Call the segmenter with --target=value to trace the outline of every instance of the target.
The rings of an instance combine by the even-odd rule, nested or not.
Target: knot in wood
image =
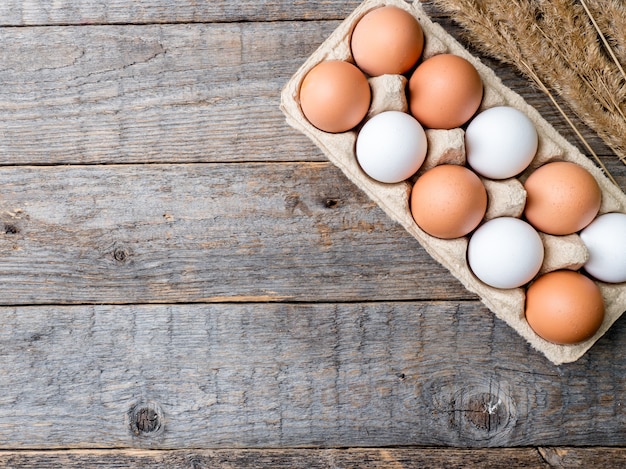
[[[479,430],[489,433],[493,430],[497,430],[505,424],[508,418],[507,409],[501,398],[489,393],[480,393],[469,397],[467,404],[467,409],[464,411],[466,419]]]
[[[449,444],[460,445],[472,444],[478,442],[489,441],[489,445],[501,445],[505,446],[508,442],[508,438],[517,421],[517,409],[506,384],[490,378],[483,379],[479,376],[472,376],[460,377],[447,376],[433,380],[423,388],[423,398],[427,401],[438,424],[444,441]]]
[[[153,436],[159,434],[163,431],[163,416],[162,411],[159,405],[155,403],[140,403],[130,409],[129,413],[128,413],[131,432],[136,436]]]
[[[118,263],[122,264],[127,262],[131,254],[129,250],[122,247],[117,247],[113,250],[112,255],[114,260]]]

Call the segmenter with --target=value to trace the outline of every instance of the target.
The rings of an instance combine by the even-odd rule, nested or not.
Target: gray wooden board
[[[418,242],[390,219],[330,163],[251,164],[121,165],[31,167],[1,167],[2,195],[0,199],[0,278],[3,288],[0,304],[195,302],[238,301],[357,301],[365,299],[393,300],[475,298],[421,248]]]
[[[383,302],[379,303],[255,304],[3,307],[0,312],[0,449],[51,448],[251,448],[449,445],[462,447],[560,445],[624,445],[626,441],[626,417],[623,406],[626,376],[626,322],[620,321],[577,363],[556,367],[532,350],[515,333],[476,302]]]
[[[0,164],[44,164],[101,162],[210,161],[301,160],[313,152],[315,159],[324,159],[316,149],[288,127],[279,108],[279,91],[290,75],[339,22],[284,23],[280,26],[252,23],[243,24],[21,28],[0,29],[0,84]]]
[[[288,126],[279,108],[280,90],[297,69],[336,27],[339,21],[309,21],[301,22],[119,26],[31,27],[0,29],[0,165],[156,162],[295,161],[324,161],[324,156],[309,140]],[[506,67],[490,62],[509,86],[514,86],[573,142],[578,143],[575,134],[556,113],[547,98]],[[582,128],[598,154],[610,154],[595,135]]]
[[[177,23],[253,21],[258,22],[300,19],[304,20],[319,19],[343,19],[360,4],[360,0],[303,1],[267,0],[260,1],[248,0],[234,2],[226,0],[199,1],[195,0],[134,0],[130,2],[126,0],[56,0],[52,2],[44,0],[4,0],[0,5],[0,26],[47,25],[59,24],[64,25],[110,24]]]
[[[233,22],[266,22],[304,20],[340,20],[346,17],[360,4],[362,0],[315,0],[301,1],[271,0],[241,0],[237,2],[230,2],[226,0],[199,1],[195,0],[134,0],[130,2],[123,0],[58,0],[52,2],[44,0],[4,0],[0,5],[0,26],[19,26],[121,24],[127,25],[138,24]],[[431,6],[429,1],[425,0],[425,9],[434,17],[442,16]]]
[[[28,167],[1,167],[2,195],[0,202],[0,280],[4,288],[0,304],[199,302],[234,301],[360,301],[364,300],[475,299],[410,236],[329,163],[250,164],[122,165]],[[626,167],[615,164],[612,168],[622,183],[626,182]]]

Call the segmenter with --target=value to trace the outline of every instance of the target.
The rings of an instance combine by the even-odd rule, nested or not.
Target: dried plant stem
[[[536,84],[547,96],[580,140],[587,150],[593,157],[595,161],[613,183],[619,188],[619,185],[590,145],[579,130],[560,105],[550,91],[534,72],[529,65],[522,61],[520,62],[525,69],[526,73],[531,77]]]
[[[618,68],[625,80],[626,78],[626,73],[621,65],[608,41],[602,31],[598,25],[594,16],[589,9],[585,1],[586,0],[580,0],[580,2],[593,25],[602,41],[607,51]]]
[[[585,3],[592,14],[597,24],[599,29],[603,32],[603,36],[610,45],[615,55],[622,64],[626,64],[626,36],[623,31],[626,31],[626,8],[623,0],[585,0]]]

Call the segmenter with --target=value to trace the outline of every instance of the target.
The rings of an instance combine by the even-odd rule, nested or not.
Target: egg
[[[526,319],[532,330],[545,340],[559,344],[575,344],[591,338],[598,330],[603,322],[605,311],[604,302],[599,287],[587,277],[577,272],[565,270],[561,270],[544,274],[531,284],[527,290],[525,311]]]
[[[589,253],[589,259],[584,267],[585,271],[596,279],[604,282],[615,283],[626,282],[626,213],[607,213],[599,216],[580,232],[580,236]]]
[[[354,60],[357,66],[367,74],[371,76],[377,76],[385,74],[404,74],[413,68],[422,54],[424,43],[424,36],[421,26],[414,16],[399,7],[391,6],[385,6],[371,11],[364,15],[357,23],[351,37],[351,48]]]
[[[596,216],[599,210],[601,202],[601,190],[596,180],[587,170],[572,162],[559,161],[546,164],[531,173],[524,184],[527,195],[527,199],[524,216],[534,227],[543,232],[553,235],[568,235],[579,231],[589,224]]]
[[[470,269],[482,282],[495,288],[508,289],[520,287],[531,281],[537,274],[543,262],[544,250],[540,236],[529,224],[522,220],[510,217],[500,217],[488,221],[481,225],[472,235],[469,241],[467,251],[467,258]]]
[[[322,62],[311,69],[306,75],[301,85],[299,95],[302,112],[308,121],[314,126],[323,131],[331,133],[338,133],[347,131],[358,125],[364,118],[368,112],[371,100],[371,90],[366,77],[360,69],[348,62],[336,60]]]
[[[467,160],[470,167],[482,176],[493,179],[504,179],[514,177],[528,167],[535,155],[538,147],[538,134],[531,120],[522,112],[512,107],[504,106],[497,106],[479,113],[469,124],[466,131],[465,140]]]
[[[380,182],[387,183],[397,183],[409,178],[419,169],[424,162],[427,150],[427,141],[425,131],[416,119],[408,114],[398,111],[385,111],[368,120],[363,126],[359,132],[356,143],[356,157],[360,166],[367,175]]]
[[[485,215],[487,204],[487,194],[486,189],[477,175],[466,167],[446,164],[435,167],[427,171],[418,178],[411,191],[410,205],[412,216],[419,227],[429,235],[444,239],[450,239],[465,236],[476,228]]]
[[[475,68],[467,59],[451,54],[440,54],[427,59],[418,66],[409,80],[409,105],[411,114],[423,125],[428,128],[439,129],[450,129],[462,126],[475,114],[481,103],[483,92],[483,85],[480,76]]]

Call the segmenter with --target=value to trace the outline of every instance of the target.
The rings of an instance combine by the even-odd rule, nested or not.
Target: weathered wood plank
[[[0,304],[133,303],[244,301],[337,301],[475,298],[425,252],[418,243],[388,217],[330,163],[235,164],[1,167],[2,195],[0,202],[0,278],[3,288]]]
[[[236,3],[220,0],[201,2],[190,0],[178,0],[174,2],[166,0],[136,0],[129,2],[122,0],[110,0],[105,4],[95,0],[57,0],[52,3],[42,0],[5,0],[0,6],[0,26],[88,25],[99,24],[153,24],[176,23],[241,22],[262,22],[308,20],[342,20],[347,16],[360,4],[362,0],[333,0],[297,2],[281,0],[241,0]],[[440,17],[441,13],[427,0],[423,4],[432,17]]]
[[[129,27],[67,27],[0,29],[0,84],[0,164],[27,164],[153,162],[288,160],[323,159],[319,151],[288,127],[278,106],[280,89],[294,71],[338,23],[328,22],[283,23],[279,28],[271,24],[180,25]]]
[[[228,22],[251,21],[256,22],[294,20],[343,19],[362,2],[358,0],[333,0],[297,2],[281,0],[265,0],[261,1],[247,0],[233,2],[226,0],[199,1],[189,0],[134,0],[130,3],[126,0],[109,0],[105,3],[98,0],[59,0],[52,2],[41,0],[4,0],[0,5],[0,26],[53,25],[119,24],[173,23]]]
[[[577,363],[556,367],[532,350],[520,337],[476,302],[405,302],[397,303],[79,306],[0,308],[0,449],[108,448],[204,449],[221,448],[357,447],[424,445],[450,445],[464,447],[560,445],[625,445],[626,423],[622,402],[626,387],[626,322],[620,321]]]
[[[552,466],[544,462],[535,448],[504,449],[474,449],[470,450],[441,448],[402,448],[368,449],[348,449],[245,450],[230,449],[226,450],[169,451],[152,450],[84,451],[0,452],[0,465],[10,468],[33,469],[60,467],[69,469],[86,467],[102,469],[108,468],[147,467],[154,469],[230,469],[234,468],[249,469],[257,468],[294,469],[360,468],[425,469],[461,469],[474,468],[507,469],[563,467],[556,465]],[[601,467],[617,467],[624,462],[625,449],[602,448],[597,450],[589,449],[573,449],[583,457],[601,455],[600,459],[590,460],[604,463]],[[578,464],[566,466],[586,468],[591,467]],[[556,448],[555,451],[570,451],[570,448]]]
[[[324,161],[322,153],[302,135],[288,127],[278,106],[280,90],[295,71],[337,25],[338,21],[265,23],[27,28],[0,28],[0,145],[0,165],[102,163],[275,161]],[[571,141],[577,144],[576,137],[546,98],[510,69],[491,61],[506,84],[516,89],[546,116]],[[585,135],[598,154],[611,155],[609,151],[592,132],[585,130]]]
[[[600,447],[590,448],[568,447],[540,447],[538,450],[541,456],[550,467],[559,468],[579,468],[604,467],[609,468],[626,467],[626,451],[622,448]]]
[[[551,447],[543,448],[459,449],[453,448],[313,449],[259,450],[174,450],[170,451],[154,450],[97,450],[0,452],[0,465],[8,468],[35,469],[55,467],[72,468],[110,468],[149,467],[153,469],[240,469],[266,468],[286,469],[367,468],[421,469],[426,467],[430,469],[447,469],[488,468],[492,469],[551,468],[612,468],[623,467],[626,463],[626,449],[607,447],[586,448],[572,447]]]
[[[474,299],[449,272],[433,260],[412,237],[390,219],[330,163],[131,165],[27,167],[0,167],[2,191],[0,202],[0,278],[3,288],[0,305],[40,304],[253,301],[342,301],[436,299]],[[612,168],[622,186],[626,188],[626,167],[616,162]]]

